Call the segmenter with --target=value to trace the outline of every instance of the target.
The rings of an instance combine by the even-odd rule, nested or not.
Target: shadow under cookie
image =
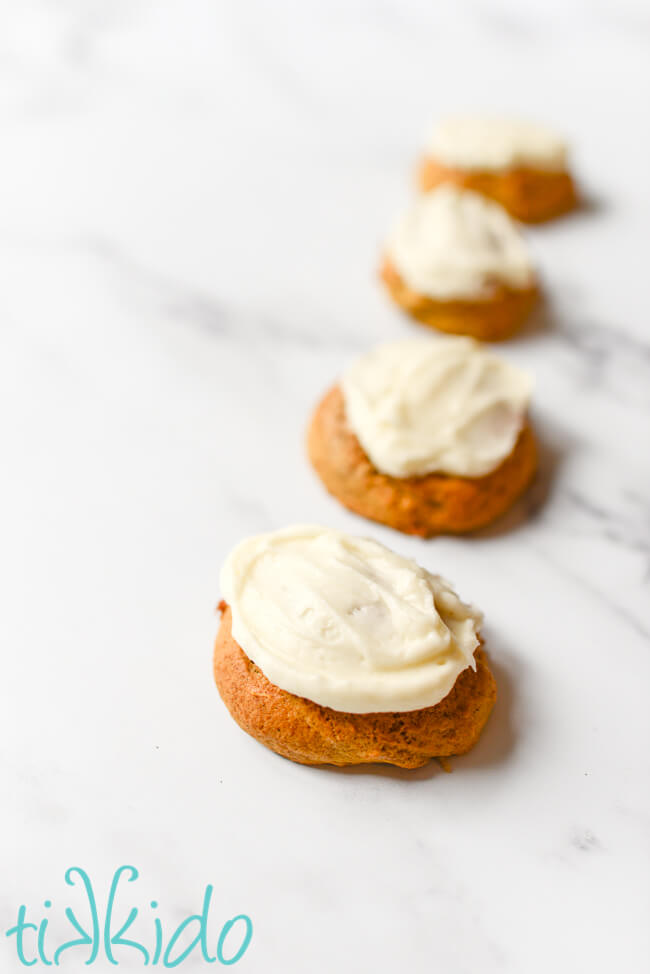
[[[311,462],[328,491],[346,507],[356,513],[405,533],[426,537],[441,534],[465,533],[485,526],[500,517],[524,491],[534,476],[538,459],[535,438],[530,426],[525,424],[511,453],[495,470],[483,477],[471,478],[434,473],[418,477],[398,478],[382,473],[373,465],[347,421],[343,393],[337,384],[325,396],[316,409],[308,432],[307,445]]]
[[[421,767],[433,758],[464,754],[476,743],[493,707],[496,697],[496,685],[481,646],[475,652],[476,670],[467,668],[461,672],[449,694],[435,706],[413,711],[359,714],[336,711],[285,691],[270,682],[234,639],[231,630],[232,617],[229,606],[221,602],[222,617],[214,652],[214,675],[218,690],[231,715],[243,730],[270,749],[298,763],[311,765],[329,764],[341,767],[359,764],[384,763],[407,769]]]

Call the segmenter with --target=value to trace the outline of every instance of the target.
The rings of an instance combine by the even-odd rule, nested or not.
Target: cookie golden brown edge
[[[219,606],[222,615],[214,652],[214,677],[220,696],[233,718],[245,732],[275,752],[295,762],[308,765],[330,764],[338,767],[378,762],[408,769],[420,768],[432,759],[464,754],[474,746],[486,723],[496,699],[496,684],[481,645],[475,652],[476,671],[468,667],[461,672],[449,694],[437,705],[415,711],[357,714],[336,711],[285,691],[270,682],[234,639],[231,630],[231,609],[224,601]]]
[[[487,525],[507,511],[531,482],[537,467],[537,452],[534,434],[529,424],[524,426],[510,455],[492,472],[477,479],[434,473],[418,477],[396,478],[380,472],[371,462],[346,419],[344,398],[340,386],[335,385],[324,397],[315,410],[307,435],[307,447],[310,461],[328,491],[346,507],[356,513],[405,533],[425,537],[441,534],[465,533]]]
[[[565,170],[545,170],[525,167],[513,168],[496,171],[449,168],[433,158],[424,158],[421,163],[418,172],[418,183],[421,190],[428,191],[442,183],[451,183],[477,192],[498,202],[517,220],[527,223],[541,223],[568,213],[578,205],[578,196],[571,174]]]
[[[538,301],[539,293],[537,286],[516,290],[501,284],[494,284],[489,295],[485,298],[441,300],[415,292],[404,281],[390,259],[385,256],[380,271],[380,276],[396,304],[418,321],[446,334],[465,335],[483,341],[500,341],[511,337],[520,327]]]

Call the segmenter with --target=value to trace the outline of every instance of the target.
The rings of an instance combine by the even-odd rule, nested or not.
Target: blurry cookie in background
[[[568,168],[566,144],[556,133],[542,126],[522,121],[498,118],[456,117],[441,122],[434,128],[419,171],[419,186],[426,192],[447,181],[475,191],[498,202],[515,218],[524,222],[535,223],[552,219],[574,208],[577,202],[575,186]]]
[[[502,207],[478,194],[447,183],[415,199],[397,223],[385,246],[381,276],[395,302],[418,321],[444,332],[469,336],[488,341],[505,339],[517,330],[536,303],[538,291],[535,273],[526,244],[520,231]]]
[[[532,383],[528,374],[490,353],[484,346],[469,338],[430,337],[378,346],[354,363],[317,406],[308,431],[307,444],[310,461],[328,491],[350,510],[407,534],[423,536],[473,531],[491,522],[507,511],[531,482],[537,466],[537,447],[527,413]]]
[[[412,769],[423,765],[433,758],[463,754],[475,744],[493,707],[497,689],[481,644],[481,612],[460,600],[449,583],[375,541],[316,526],[301,525],[243,540],[229,555],[221,572],[221,621],[214,652],[214,674],[218,690],[232,717],[246,732],[272,750],[298,763],[345,765],[381,762]]]

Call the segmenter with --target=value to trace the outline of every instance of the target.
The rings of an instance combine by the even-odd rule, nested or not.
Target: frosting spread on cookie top
[[[524,167],[555,171],[566,169],[567,153],[566,145],[556,133],[540,125],[513,119],[477,117],[453,117],[440,122],[433,130],[428,147],[429,155],[450,168],[471,169],[489,171]]]
[[[459,674],[468,667],[475,668],[474,655],[482,616],[478,610],[461,602],[449,583],[375,541],[320,527],[299,525],[244,540],[229,554],[221,573],[221,591],[232,610],[232,636],[271,682],[287,691],[339,711],[359,713],[408,711],[436,705],[450,692]]]
[[[512,451],[525,421],[532,385],[528,374],[490,353],[478,341],[465,337],[433,337],[425,339],[406,340],[377,347],[358,360],[348,369],[341,382],[347,421],[371,461],[379,471],[394,477],[418,476],[436,472],[466,477],[483,477],[500,465]]]
[[[386,251],[388,257],[407,286],[417,293],[440,300],[489,298],[497,284],[504,285],[516,290],[526,289],[534,284],[533,267],[523,238],[515,223],[501,206],[476,193],[447,184],[443,184],[430,192],[419,196],[402,216],[389,239]]]

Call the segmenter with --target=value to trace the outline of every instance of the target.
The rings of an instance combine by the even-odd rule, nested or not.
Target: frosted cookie
[[[537,299],[536,278],[526,246],[519,230],[503,208],[479,195],[448,183],[417,198],[398,222],[386,245],[381,275],[393,299],[417,320],[444,332],[467,335],[484,340],[499,340],[508,337],[520,326]]]
[[[297,526],[244,540],[229,555],[221,572],[222,616],[214,653],[214,674],[219,692],[231,715],[245,731],[272,750],[299,763],[344,765],[380,762],[407,768],[419,767],[431,759],[465,753],[476,743],[494,703],[497,689],[482,648],[479,633],[482,615],[459,599],[448,582],[372,540],[314,526]]]
[[[525,490],[535,474],[537,459],[536,441],[526,414],[532,385],[527,374],[493,355],[473,339],[433,337],[425,340],[411,340],[380,346],[358,360],[320,402],[312,418],[307,440],[309,458],[328,491],[350,510],[403,532],[425,537],[443,533],[462,533],[482,527],[503,514]]]
[[[451,182],[476,191],[497,201],[516,219],[533,223],[548,220],[572,209],[577,202],[574,184],[567,165],[567,149],[565,143],[553,132],[541,126],[514,120],[493,118],[458,117],[441,122],[434,130],[419,170],[419,182],[422,190],[430,190],[444,182]]]

